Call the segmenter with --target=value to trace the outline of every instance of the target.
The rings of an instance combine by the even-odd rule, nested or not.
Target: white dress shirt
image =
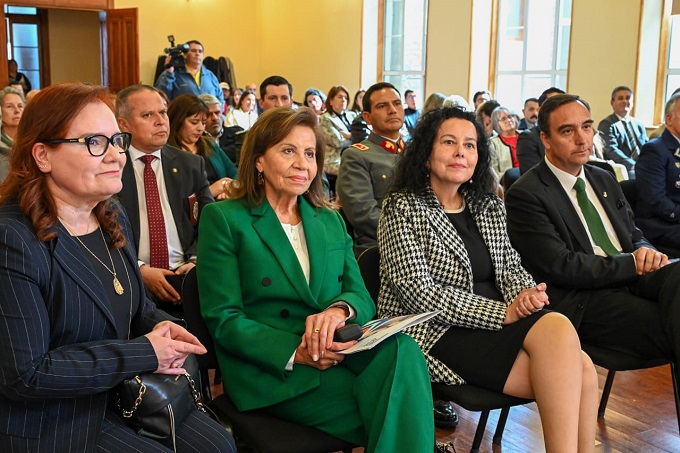
[[[149,154],[158,157],[150,163],[155,173],[164,220],[168,244],[169,268],[174,270],[185,263],[184,254],[176,225],[171,208],[169,204],[161,160],[161,149]],[[150,262],[150,246],[148,220],[144,182],[144,174],[145,163],[139,159],[148,154],[138,150],[130,145],[129,154],[134,171],[138,198],[140,225],[140,232],[138,256],[140,266]]]
[[[594,242],[584,216],[578,203],[576,192],[574,188],[577,178],[584,180],[588,198],[596,209],[601,218],[606,232],[614,247],[621,253],[622,247],[611,222],[593,188],[585,176],[584,170],[582,166],[579,176],[576,177],[554,166],[546,157],[545,160],[550,170],[554,173],[573,205],[576,212],[584,227],[594,251],[595,255],[606,257],[608,255],[598,246]]]

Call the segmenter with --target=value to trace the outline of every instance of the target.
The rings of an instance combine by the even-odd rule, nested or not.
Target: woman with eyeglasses
[[[207,352],[197,339],[146,298],[133,244],[127,240],[133,236],[126,214],[112,196],[122,189],[121,177],[131,136],[120,132],[106,88],[74,83],[52,85],[38,93],[24,112],[24,120],[20,124],[7,178],[0,186],[0,345],[0,449],[22,452],[73,451],[122,451],[171,452],[167,447],[128,428],[116,411],[115,387],[124,380],[143,373],[184,374],[183,364],[188,354]],[[177,451],[190,452],[216,451],[237,452],[232,438],[221,426],[196,409],[176,428]]]
[[[501,106],[494,109],[491,115],[491,124],[492,128],[497,135],[495,135],[489,139],[490,144],[493,151],[492,156],[492,166],[501,177],[509,168],[519,168],[519,163],[516,156],[516,148],[519,135],[517,128],[519,124],[511,110]]]

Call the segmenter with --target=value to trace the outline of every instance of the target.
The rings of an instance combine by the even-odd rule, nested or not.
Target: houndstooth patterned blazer
[[[443,309],[441,314],[429,321],[405,330],[419,344],[427,360],[432,381],[450,384],[463,384],[464,380],[441,362],[429,355],[430,349],[451,325],[480,329],[501,330],[507,308],[521,290],[536,284],[528,272],[522,267],[519,254],[511,247],[506,228],[506,214],[502,201],[494,195],[489,195],[476,205],[464,194],[465,201],[489,250],[498,288],[504,297],[504,301],[494,301],[473,293],[473,276],[469,258],[463,242],[452,225],[430,187],[424,193],[416,195],[402,192],[392,194],[384,201],[378,231],[378,239],[381,257],[380,272],[381,284],[377,314],[383,317],[417,313]]]

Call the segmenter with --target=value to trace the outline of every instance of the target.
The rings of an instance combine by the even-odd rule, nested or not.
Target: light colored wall
[[[258,29],[260,33],[259,50],[258,82],[272,74],[282,75],[293,84],[295,101],[302,102],[305,89],[315,87],[326,93],[332,85],[346,85],[351,95],[360,87],[361,71],[361,34],[362,0],[285,0],[258,0],[256,4]]]
[[[218,57],[222,56],[229,57],[234,64],[237,82],[241,87],[252,79],[257,79],[259,54],[256,50],[256,41],[259,31],[256,21],[256,3],[248,0],[123,0],[115,0],[115,9],[138,7],[138,24],[140,55],[140,76],[143,83],[152,84],[158,57],[163,54],[163,49],[169,46],[167,35],[174,35],[177,44],[196,39],[204,45],[206,56]]]
[[[570,93],[577,94],[589,102],[592,112],[592,116],[596,123],[612,112],[610,101],[612,88],[620,85],[635,86],[638,42],[638,34],[641,0],[574,0],[572,15],[572,33],[569,66],[568,89]]]
[[[179,44],[195,38],[203,43],[207,56],[228,56],[234,64],[237,82],[240,87],[250,82],[260,82],[269,75],[278,74],[284,76],[294,85],[294,98],[300,102],[305,89],[313,86],[326,92],[332,85],[345,84],[351,92],[360,86],[361,26],[362,0],[346,0],[338,1],[320,0],[311,2],[307,0],[194,0],[188,1],[148,0],[115,0],[115,8],[138,7],[141,78],[146,83],[152,83],[158,56],[167,45],[166,35],[173,34]]]
[[[99,25],[99,16],[97,12],[50,9],[48,13],[50,67],[51,83],[77,80],[88,83],[101,84],[100,30]]]
[[[427,93],[440,92],[445,95],[458,94],[467,99],[469,87],[469,63],[471,55],[471,32],[472,0],[460,0],[455,2],[448,0],[429,0],[429,6],[427,48],[427,68],[425,88]]]

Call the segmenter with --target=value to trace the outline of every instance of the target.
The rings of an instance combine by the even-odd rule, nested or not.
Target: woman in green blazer
[[[240,410],[262,408],[277,416],[320,429],[345,440],[367,446],[367,452],[429,452],[434,448],[434,435],[430,383],[425,361],[415,342],[399,333],[369,351],[345,356],[332,351],[346,348],[354,343],[333,343],[333,333],[349,320],[363,324],[374,316],[375,307],[365,287],[353,254],[352,242],[339,215],[323,201],[321,178],[324,155],[315,114],[309,109],[276,108],[263,114],[248,134],[243,146],[238,186],[230,188],[230,199],[206,207],[201,216],[198,251],[198,274],[202,313],[214,338],[227,392]]]

